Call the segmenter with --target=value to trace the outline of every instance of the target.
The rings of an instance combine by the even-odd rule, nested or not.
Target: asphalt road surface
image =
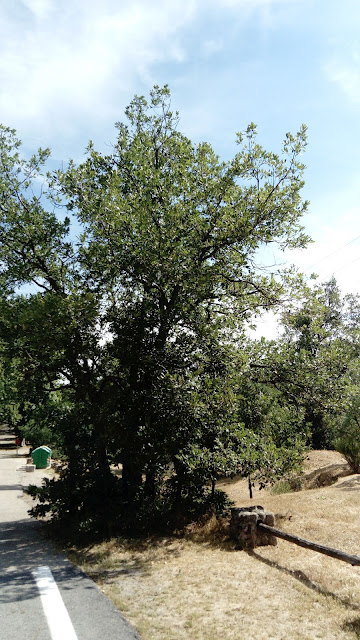
[[[25,469],[28,447],[22,447],[17,454],[13,436],[0,429],[0,640],[18,640],[25,637],[34,640],[139,640],[139,636],[110,601],[90,579],[68,561],[64,554],[60,552],[47,540],[41,536],[41,525],[28,516],[29,503],[23,494],[23,486],[41,483],[41,472],[28,473]]]

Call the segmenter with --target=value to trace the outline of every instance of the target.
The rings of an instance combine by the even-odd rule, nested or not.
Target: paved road
[[[18,457],[13,444],[13,438],[0,431],[0,639],[5,640],[17,640],[22,637],[34,640],[67,640],[65,628],[62,634],[60,620],[56,625],[58,629],[50,629],[45,616],[38,586],[32,573],[39,567],[49,567],[71,620],[76,640],[138,640],[139,636],[110,601],[87,576],[69,562],[63,553],[59,552],[49,541],[42,539],[40,531],[41,525],[36,521],[30,519],[27,513],[29,505],[23,494],[22,487],[40,480],[40,472],[26,473],[25,466],[28,448],[21,448]],[[54,618],[61,607],[55,605]]]

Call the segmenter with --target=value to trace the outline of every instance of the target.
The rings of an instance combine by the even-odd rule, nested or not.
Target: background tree
[[[352,295],[342,296],[334,278],[327,282],[304,291],[302,299],[297,300],[282,316],[283,333],[276,342],[253,344],[251,360],[252,380],[263,388],[269,386],[277,391],[288,411],[296,410],[301,423],[299,427],[304,434],[308,432],[309,444],[316,449],[333,447],[335,439],[341,430],[342,416],[348,404],[348,399],[351,383],[350,372],[357,368],[360,348],[358,323],[360,306],[358,297]]]
[[[334,448],[338,451],[343,454],[352,469],[353,473],[360,473],[360,395],[359,391],[360,375],[360,367],[359,356],[351,362],[347,372],[347,385],[346,394],[343,400],[341,413],[338,417],[337,424],[336,437],[334,443]]]

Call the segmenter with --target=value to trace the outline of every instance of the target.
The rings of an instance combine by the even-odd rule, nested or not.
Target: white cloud
[[[306,249],[281,252],[268,251],[261,255],[263,264],[269,265],[274,264],[281,266],[288,267],[292,264],[309,279],[312,274],[317,274],[317,283],[322,283],[328,281],[334,276],[343,294],[360,294],[359,287],[360,259],[360,206],[346,207],[344,203],[349,195],[343,192],[334,200],[326,198],[314,208],[313,241]],[[263,314],[255,323],[255,331],[249,331],[249,335],[258,338],[275,339],[279,329],[277,317],[271,312]],[[356,193],[359,193],[359,184],[354,184],[351,200],[356,201]],[[338,214],[336,219],[333,219],[333,213],[337,210]],[[333,193],[330,198],[334,198]]]
[[[294,4],[299,2],[299,0],[214,0],[215,3],[223,7],[248,7],[254,9],[261,7],[267,7],[279,5],[289,5]]]
[[[51,9],[51,4],[52,6],[51,0],[22,0],[22,4],[32,13],[39,19],[42,19]]]
[[[276,28],[284,21],[287,22],[290,17],[289,10],[301,5],[303,11],[310,0],[207,0],[220,9],[232,9],[245,20],[250,16],[255,13],[259,14],[262,25],[266,30]]]
[[[202,48],[201,46],[203,56],[207,58],[210,57],[219,52],[223,49],[224,45],[223,40],[221,39],[212,39],[210,40],[205,40],[202,44]]]
[[[338,54],[334,54],[328,63],[324,65],[324,69],[327,76],[330,81],[338,85],[341,91],[348,97],[350,101],[356,104],[360,104],[360,55],[358,46],[354,45],[351,51],[347,52],[343,50]]]
[[[67,125],[70,129],[75,117],[87,118],[87,114],[97,112],[99,118],[109,119],[110,114],[118,116],[118,105],[114,104],[116,96],[123,91],[128,95],[154,64],[163,61],[181,63],[187,57],[177,33],[194,17],[195,6],[192,0],[167,2],[160,0],[150,3],[144,1],[119,3],[114,0],[102,3],[79,1],[72,8],[67,2],[59,0],[25,0],[5,15],[0,28],[0,81],[2,88],[0,99],[0,121],[13,126],[29,125],[40,126],[64,131]]]
[[[327,281],[334,275],[343,293],[357,293],[359,289],[360,243],[360,206],[346,208],[339,203],[336,219],[331,219],[331,210],[317,211],[317,225],[312,234],[313,242],[304,250],[287,251],[284,257],[288,262],[294,264],[309,277],[313,273],[317,274],[319,282]]]
[[[271,7],[292,5],[298,0],[170,0],[101,0],[81,0],[71,3],[66,0],[19,0],[13,4],[0,1],[0,122],[18,129],[21,136],[25,133],[37,142],[75,138],[79,130],[95,120],[98,130],[119,118],[133,93],[159,82],[159,64],[172,65],[172,78],[176,75],[173,68],[190,62],[195,51],[204,60],[215,56],[224,46],[222,38],[207,33],[201,26],[201,19],[208,16],[210,11],[233,16],[243,24],[256,11],[264,26],[264,17]],[[187,37],[195,23],[197,32],[196,40]]]
[[[329,71],[329,76],[332,82],[334,82],[339,85],[340,89],[348,96],[353,103],[360,103],[360,71],[357,69],[336,64]]]

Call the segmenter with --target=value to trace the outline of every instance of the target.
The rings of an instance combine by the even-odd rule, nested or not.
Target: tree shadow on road
[[[69,590],[75,588],[84,575],[80,570],[68,563],[61,552],[48,540],[42,534],[42,523],[30,520],[19,520],[10,522],[0,523],[0,603],[16,602],[36,598],[39,594],[38,589],[32,575],[32,571],[40,566],[49,566],[53,572],[55,580],[63,590]]]

